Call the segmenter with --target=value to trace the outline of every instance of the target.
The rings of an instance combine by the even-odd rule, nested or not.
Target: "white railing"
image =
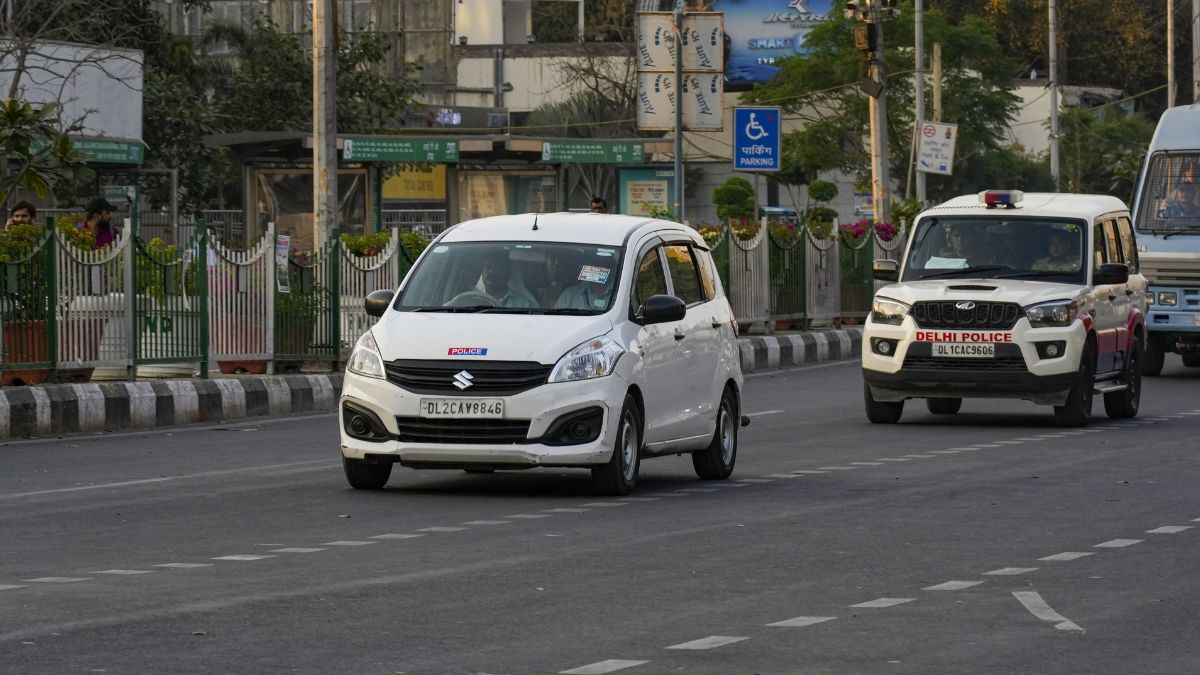
[[[339,329],[343,354],[347,354],[364,332],[369,329],[374,320],[366,314],[363,301],[370,292],[382,289],[396,290],[401,282],[401,267],[395,257],[403,254],[398,228],[393,228],[386,248],[374,255],[365,257],[351,254],[344,245],[339,246],[342,255],[340,281],[341,300],[339,309],[340,319]]]
[[[215,237],[211,240],[208,264],[209,302],[209,346],[213,361],[231,363],[241,361],[265,361],[271,359],[273,351],[273,312],[275,287],[274,249],[275,239],[272,223],[255,247],[249,250],[234,250]],[[222,369],[251,369],[244,365],[234,364]]]
[[[414,232],[428,239],[432,239],[445,230],[448,225],[447,210],[382,210],[381,215],[381,229],[396,229]]]
[[[127,291],[131,280],[129,260],[132,250],[132,235],[126,227],[111,245],[99,250],[84,250],[77,248],[56,232],[55,237],[58,351],[58,367],[63,369],[84,368],[126,368],[132,366],[133,358],[129,322],[126,318],[130,310]]]

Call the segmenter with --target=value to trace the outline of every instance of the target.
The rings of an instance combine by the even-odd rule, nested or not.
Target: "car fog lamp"
[[[1048,358],[1054,358],[1059,355],[1059,351],[1058,346],[1054,344],[1046,345],[1045,353]]]
[[[570,427],[570,433],[573,438],[577,440],[582,440],[586,438],[590,435],[591,431],[590,427],[584,422],[580,421],[573,423]]]
[[[877,343],[877,350],[880,354],[887,355],[891,353],[892,349],[890,342],[882,340]]]

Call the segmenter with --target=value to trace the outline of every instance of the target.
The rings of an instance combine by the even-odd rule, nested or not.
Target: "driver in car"
[[[537,309],[537,302],[511,284],[511,263],[507,251],[494,251],[485,257],[480,277],[480,284],[475,288],[461,293],[447,304],[453,306],[471,305],[476,303],[485,304],[489,303],[496,307]]]

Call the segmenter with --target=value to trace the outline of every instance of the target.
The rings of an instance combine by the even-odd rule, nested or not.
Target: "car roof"
[[[441,240],[446,243],[480,241],[560,242],[614,246],[623,246],[633,233],[645,227],[649,229],[672,229],[694,235],[694,230],[678,223],[645,217],[609,214],[560,212],[550,213],[494,216],[465,221],[447,230]]]
[[[977,194],[956,197],[923,212],[920,217],[955,215],[969,215],[1011,217],[1032,216],[1075,218],[1090,220],[1105,214],[1129,210],[1124,202],[1118,198],[1106,195],[1055,193],[1025,193],[1023,199],[1015,209],[999,207],[990,209],[981,203]]]
[[[1197,140],[1200,135],[1200,103],[1186,106],[1180,106],[1166,110],[1160,118],[1149,148],[1150,152],[1165,151],[1194,151],[1200,149],[1200,144]]]

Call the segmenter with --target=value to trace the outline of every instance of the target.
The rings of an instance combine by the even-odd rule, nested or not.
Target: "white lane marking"
[[[1098,544],[1093,547],[1101,548],[1119,548],[1131,546],[1144,541],[1139,539],[1116,539]]]
[[[667,647],[667,649],[682,650],[703,650],[712,649],[724,646],[749,639],[748,637],[742,637],[714,635],[704,638],[674,645]]]
[[[824,617],[802,616],[778,622],[767,624],[767,626],[776,627],[805,627],[833,620],[838,617]]]
[[[911,459],[905,458],[878,458],[878,461],[885,462],[903,462],[912,461]]]
[[[1037,592],[1027,591],[1013,591],[1013,596],[1034,616],[1044,621],[1052,623],[1057,630],[1084,632],[1083,629],[1052,609]]]
[[[1070,436],[1083,435],[1089,432],[1082,430],[1075,430],[1073,431],[1069,431],[1063,432],[1059,435],[1066,436]]]
[[[575,668],[568,670],[560,671],[560,675],[604,675],[648,663],[650,662],[646,660],[632,660],[611,659]]]
[[[602,508],[611,507],[616,507],[628,505],[626,502],[612,501],[607,502],[592,502],[581,504],[582,507],[598,507]]]
[[[678,497],[687,496],[687,493],[677,492],[661,492],[657,493],[651,493],[652,496],[659,497]]]
[[[625,497],[618,501],[627,502],[646,502],[659,501],[662,499],[659,497]]]
[[[1195,518],[1197,519],[1192,519],[1191,523],[1192,522],[1200,522],[1200,518]]]
[[[1057,434],[1047,434],[1043,435],[1039,435],[1034,437],[1034,438],[1039,439],[1053,439],[1058,437]]]
[[[327,550],[324,548],[302,547],[286,547],[284,548],[272,549],[268,552],[275,553],[309,553]]]
[[[1153,421],[1158,422],[1167,421],[1172,418],[1166,417],[1158,417],[1154,418],[1145,418],[1149,421]]]
[[[117,569],[110,569],[108,570],[102,570],[91,572],[89,572],[95,574],[114,575],[137,575],[154,573],[152,570],[139,570]]]
[[[340,540],[336,541],[325,542],[320,545],[322,546],[333,546],[352,547],[376,544],[379,542],[373,541],[351,540]]]
[[[915,600],[915,598],[892,598],[885,597],[861,603],[850,605],[851,608],[885,608],[907,603]]]
[[[22,581],[33,583],[70,583],[81,582],[91,580],[91,578],[65,577],[42,577],[40,578],[26,579]]]
[[[883,464],[880,462],[853,462],[850,464],[861,466],[880,466]]]
[[[472,521],[468,521],[461,524],[472,526],[492,526],[506,524],[508,524],[512,521],[504,520],[476,520]]]
[[[550,518],[550,514],[511,514],[503,517],[509,519],[517,519],[526,520]]]
[[[689,493],[707,493],[716,492],[717,490],[713,488],[685,488],[680,490],[680,492]]]
[[[911,458],[934,458],[936,455],[928,454],[909,454],[902,457]]]
[[[752,418],[784,413],[786,411],[780,410],[769,410],[753,413],[748,414],[747,417]]]
[[[982,581],[959,581],[948,581],[941,584],[926,587],[922,590],[933,591],[956,591],[982,584]]]
[[[1024,443],[1026,441],[1014,440],[1006,440],[1002,441],[997,441],[998,444],[1003,445],[1019,445]]]
[[[857,359],[850,359],[842,361],[832,362],[815,365],[783,369],[778,369],[762,372],[745,374],[744,378],[747,379],[784,375],[795,372],[799,372],[835,368],[839,366],[854,365],[862,363]]]
[[[1186,412],[1180,414],[1190,416],[1200,415],[1200,412],[1192,411],[1190,412]]]
[[[798,475],[811,474],[822,474],[827,473],[826,471],[814,470],[798,470],[790,472]]]
[[[1040,558],[1038,559],[1041,561],[1070,561],[1089,556],[1094,554],[1094,552],[1064,552]]]
[[[155,564],[154,567],[189,569],[213,566],[211,563],[166,563],[162,564]]]
[[[828,471],[833,470],[856,470],[860,467],[848,466],[827,466],[823,467],[818,467],[822,470]]]
[[[958,454],[963,451],[956,449],[949,449],[947,450],[938,450],[930,451],[931,454]]]
[[[1158,528],[1146,531],[1147,533],[1154,534],[1173,534],[1192,529],[1192,526],[1163,526]]]
[[[385,533],[387,534],[376,535],[368,538],[374,539],[391,540],[400,540],[416,538],[425,536],[421,534],[407,533]]]
[[[0,591],[5,590],[11,590],[15,589],[24,588],[24,585],[0,585]]]
[[[793,474],[767,474],[766,478],[785,479],[793,479],[801,476]],[[748,484],[738,483],[726,483],[723,485],[730,487],[748,487]]]
[[[545,510],[545,513],[584,513],[590,511],[590,509],[576,508],[556,508]]]
[[[1030,442],[1037,441],[1043,438],[1039,436],[1037,437],[1020,437],[1013,440],[1024,442]]]
[[[442,533],[462,531],[466,529],[466,528],[461,527],[435,526],[433,527],[422,528],[417,530],[419,532],[423,532]]]
[[[973,447],[981,449],[987,448],[991,448],[1004,447],[998,444],[981,444],[983,445],[978,445]]]
[[[228,556],[215,557],[211,559],[217,560],[240,561],[253,561],[276,557],[271,555],[232,555]]]
[[[739,480],[736,482],[743,483],[765,483],[774,482],[770,479],[764,478],[744,478]]]
[[[984,575],[997,576],[1012,576],[1029,573],[1037,570],[1038,568],[1006,567],[983,573]]]

